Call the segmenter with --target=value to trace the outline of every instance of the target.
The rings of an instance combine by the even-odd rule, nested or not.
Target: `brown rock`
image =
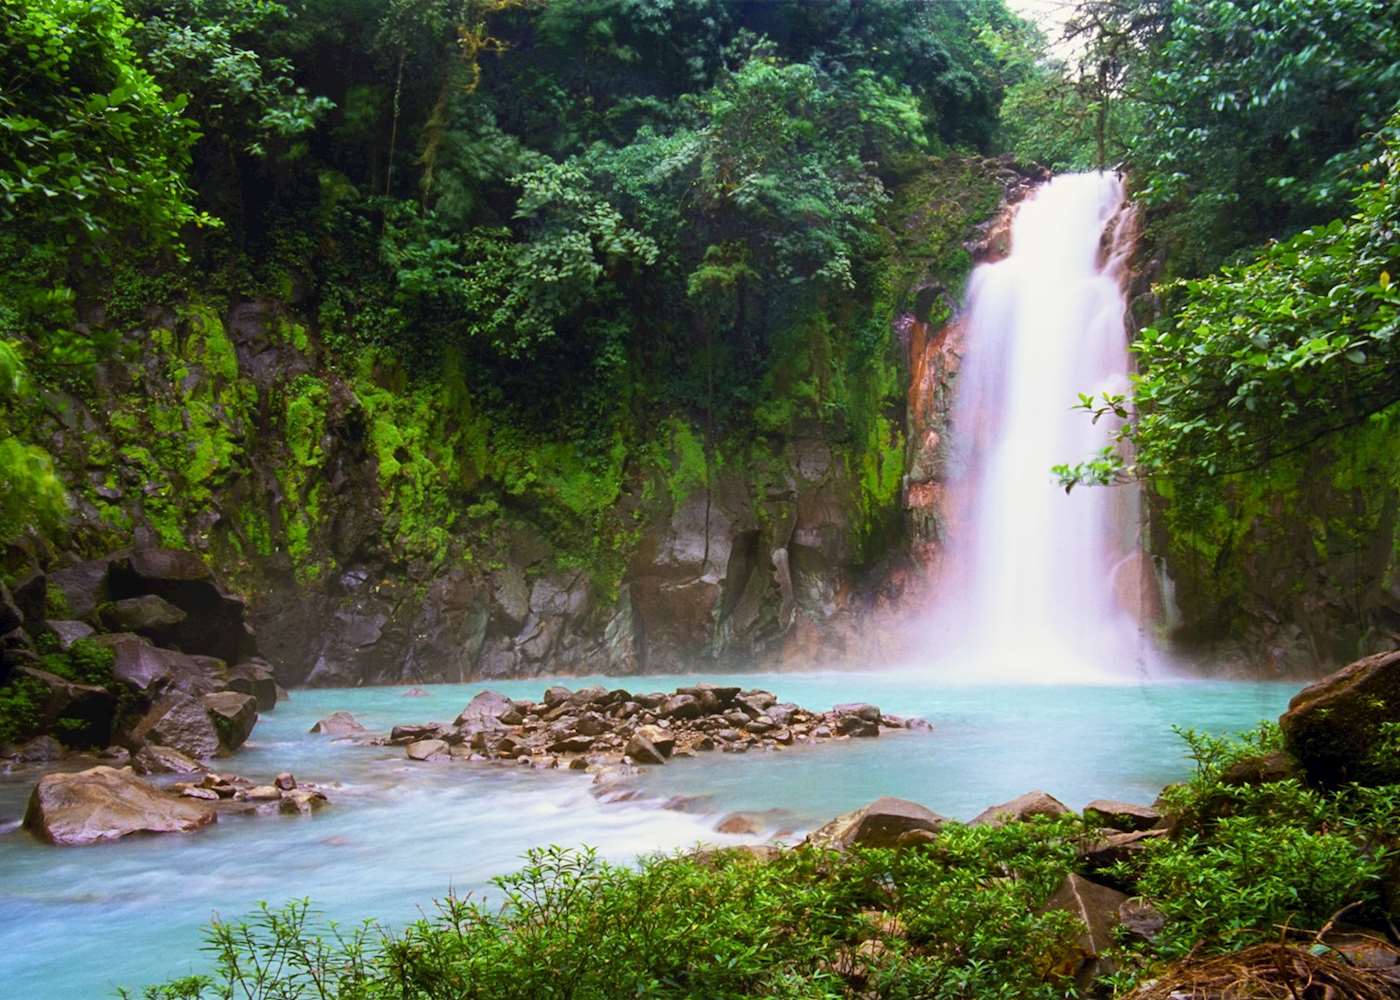
[[[703,713],[701,702],[692,694],[678,694],[666,700],[659,713],[665,717],[682,720],[699,718]]]
[[[1279,721],[1288,751],[1299,761],[1310,781],[1327,787],[1353,781],[1376,785],[1400,781],[1400,756],[1380,753],[1384,724],[1400,722],[1400,649],[1362,659],[1303,689],[1292,700]]]
[[[1153,807],[1114,800],[1096,800],[1086,805],[1083,811],[1083,817],[1088,824],[1129,832],[1133,832],[1151,829],[1162,820],[1162,813]]]
[[[251,695],[256,698],[258,712],[274,711],[278,700],[277,684],[271,666],[261,661],[253,660],[237,664],[228,670],[226,681],[229,690]]]
[[[280,790],[285,791],[293,790],[297,788],[297,783],[293,775],[288,772],[282,772],[277,775],[274,781],[274,785]]]
[[[1069,912],[1083,924],[1084,929],[1068,952],[1062,956],[1053,972],[1073,978],[1081,988],[1086,990],[1096,977],[1113,971],[1101,956],[1114,945],[1113,930],[1119,922],[1119,909],[1127,900],[1127,896],[1111,888],[1097,884],[1075,874],[1069,874],[1043,907],[1043,912],[1062,910]]]
[[[989,807],[971,821],[969,826],[988,826],[999,827],[1008,822],[1024,822],[1036,816],[1043,816],[1052,818],[1069,814],[1070,810],[1062,803],[1044,791],[1034,790],[1002,804]]]
[[[130,760],[136,773],[144,775],[157,774],[195,774],[207,772],[207,768],[204,764],[171,747],[148,743],[140,748]]]
[[[191,757],[206,758],[214,756],[220,749],[220,735],[208,711],[202,702],[181,691],[174,690],[158,699],[154,704],[131,728],[126,742],[133,747],[152,742],[175,749]]]
[[[343,711],[338,711],[314,724],[308,732],[328,735],[335,739],[351,738],[361,736],[369,732],[350,713]]]
[[[836,818],[809,836],[806,841],[814,846],[843,850],[853,846],[876,847],[895,847],[901,835],[913,830],[923,830],[936,834],[948,820],[917,803],[891,797],[883,797],[859,810]]]
[[[740,813],[727,814],[716,825],[716,831],[725,834],[746,835],[755,835],[761,832],[762,826],[758,817],[750,813]]]
[[[298,788],[285,792],[281,795],[280,812],[289,814],[293,813],[308,816],[328,804],[328,800],[324,793],[316,789],[306,788]]]
[[[41,839],[55,844],[80,845],[112,840],[135,833],[190,832],[214,822],[216,814],[206,806],[167,794],[139,779],[128,770],[99,766],[82,772],[49,774],[40,779],[31,796],[23,825]]]
[[[444,756],[448,753],[448,745],[445,741],[438,739],[427,739],[410,743],[405,747],[406,756],[411,760],[425,761]]]
[[[242,745],[251,733],[257,721],[257,701],[254,696],[234,691],[223,691],[203,696],[203,702],[213,721],[219,738],[220,748],[224,753],[230,753]]]

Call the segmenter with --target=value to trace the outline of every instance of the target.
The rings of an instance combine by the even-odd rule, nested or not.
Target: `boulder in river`
[[[228,670],[226,677],[227,686],[229,690],[252,695],[256,699],[258,712],[274,711],[278,700],[277,686],[272,668],[264,661],[254,659],[237,664]]]
[[[160,697],[129,731],[127,742],[133,747],[152,742],[171,747],[191,757],[206,758],[214,756],[220,749],[220,735],[203,702],[177,689]]]
[[[204,804],[168,794],[136,777],[130,770],[99,766],[82,772],[49,774],[42,777],[31,794],[23,825],[42,840],[61,845],[82,845],[115,839],[135,833],[191,832],[215,821],[216,813]]]
[[[349,713],[344,711],[336,711],[329,716],[320,720],[310,728],[309,733],[329,735],[334,739],[354,738],[367,734],[368,730]]]
[[[673,751],[675,744],[674,734],[657,726],[646,725],[638,728],[633,734],[626,745],[625,752],[635,762],[641,764],[664,764]]]
[[[221,750],[226,753],[231,752],[241,746],[252,732],[258,718],[257,701],[252,695],[230,690],[204,695],[203,702],[217,730]]]
[[[1279,721],[1288,748],[1314,784],[1330,787],[1353,781],[1376,785],[1400,782],[1400,755],[1385,750],[1385,726],[1400,723],[1400,649],[1361,659],[1298,692]]]
[[[510,699],[494,691],[486,690],[478,693],[455,719],[455,726],[470,726],[478,729],[483,728],[504,727],[501,718],[514,712],[514,706]]]
[[[448,745],[445,741],[438,739],[426,739],[409,743],[405,748],[406,755],[410,760],[425,761],[440,757],[446,756],[448,752]]]
[[[1007,802],[987,808],[970,822],[970,826],[988,826],[999,827],[1009,822],[1024,822],[1036,816],[1043,816],[1052,818],[1069,814],[1070,810],[1056,798],[1041,790],[1035,790],[1017,797]]]
[[[807,842],[814,846],[842,850],[855,846],[882,848],[901,846],[914,840],[908,835],[919,833],[935,835],[948,820],[918,803],[892,797],[883,797],[854,812],[838,817],[809,835]]]

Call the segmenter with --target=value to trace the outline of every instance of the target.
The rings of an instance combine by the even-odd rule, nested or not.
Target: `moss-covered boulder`
[[[1287,748],[1299,762],[1310,781],[1325,787],[1353,781],[1369,784],[1385,784],[1400,781],[1400,687],[1400,649],[1364,658],[1303,689],[1292,699],[1280,722]]]

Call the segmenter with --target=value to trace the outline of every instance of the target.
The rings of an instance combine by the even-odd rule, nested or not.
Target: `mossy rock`
[[[1287,749],[1297,758],[1311,782],[1328,788],[1353,781],[1376,786],[1400,781],[1400,649],[1362,659],[1298,692],[1280,721]]]

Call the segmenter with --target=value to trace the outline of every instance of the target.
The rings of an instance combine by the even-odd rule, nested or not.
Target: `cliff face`
[[[35,439],[51,449],[70,487],[73,516],[63,537],[31,540],[8,554],[12,574],[30,563],[47,570],[132,544],[192,548],[246,597],[262,649],[284,684],[360,684],[582,672],[637,673],[725,666],[827,663],[871,655],[875,640],[857,623],[898,596],[918,494],[936,479],[924,442],[909,446],[909,426],[935,437],[939,411],[919,392],[909,399],[910,352],[946,320],[999,202],[1025,182],[1009,164],[951,158],[933,162],[901,187],[886,228],[887,264],[865,292],[813,315],[777,339],[765,392],[747,423],[711,429],[702,414],[648,413],[603,449],[582,447],[577,437],[514,426],[480,400],[451,360],[425,379],[382,352],[351,353],[319,331],[301,295],[188,301],[151,308],[123,329],[95,308],[84,316],[89,330],[119,336],[119,348],[85,385],[51,386]]]

